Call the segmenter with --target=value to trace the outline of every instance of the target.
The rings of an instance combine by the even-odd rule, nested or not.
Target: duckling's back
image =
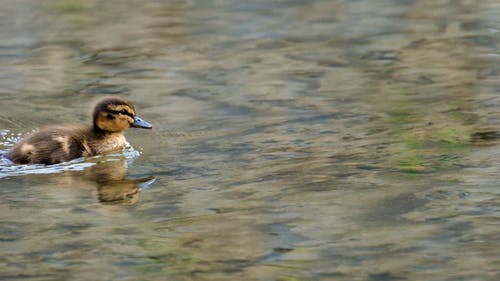
[[[15,146],[6,154],[7,158],[16,163],[21,164],[54,164],[71,160],[72,159],[85,156],[86,152],[85,141],[86,129],[81,127],[65,126],[59,127],[48,127],[35,132],[28,136],[20,143]]]

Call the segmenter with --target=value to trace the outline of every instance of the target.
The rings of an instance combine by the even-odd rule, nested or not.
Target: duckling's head
[[[150,129],[152,129],[152,125],[139,117],[136,114],[134,105],[126,100],[118,97],[107,97],[98,101],[93,112],[93,120],[94,130],[114,133],[118,132],[122,132],[131,127]]]

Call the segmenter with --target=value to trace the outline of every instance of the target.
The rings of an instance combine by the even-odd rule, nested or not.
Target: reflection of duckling
[[[113,181],[105,182],[99,181],[97,182],[98,198],[101,203],[108,204],[127,204],[129,205],[137,203],[139,201],[140,193],[140,187],[144,186],[148,186],[153,183],[157,179],[153,176],[146,177],[137,179],[131,179],[125,178],[117,181]]]
[[[84,179],[97,183],[98,199],[101,203],[108,204],[123,204],[128,205],[138,203],[140,196],[140,188],[149,186],[151,184],[155,181],[155,176],[150,176],[132,179],[127,178],[127,169],[123,158],[119,160],[110,160],[101,162],[80,173],[76,174]]]
[[[26,137],[23,141],[12,148],[6,155],[7,158],[16,163],[23,164],[53,164],[68,161],[75,158],[93,156],[99,154],[121,149],[125,146],[126,140],[123,134],[126,129],[133,127],[151,129],[152,125],[136,116],[134,106],[129,102],[118,97],[107,97],[99,101],[96,105],[93,112],[93,126],[74,126],[70,125],[62,126],[56,126],[43,128]]]

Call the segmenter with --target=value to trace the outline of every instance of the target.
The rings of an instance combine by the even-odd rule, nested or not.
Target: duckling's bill
[[[137,116],[134,116],[134,121],[131,125],[131,127],[137,128],[152,129],[152,125],[148,122]]]

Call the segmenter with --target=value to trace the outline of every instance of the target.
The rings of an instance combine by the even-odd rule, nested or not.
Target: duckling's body
[[[12,148],[6,155],[7,158],[16,163],[21,164],[54,164],[67,161],[81,157],[86,157],[123,149],[126,143],[124,131],[130,127],[135,127],[151,129],[153,127],[150,124],[136,116],[134,106],[129,102],[117,97],[112,97],[103,99],[97,103],[94,110],[93,117],[93,125],[89,126],[78,126],[70,125],[46,127],[36,131],[26,137],[23,141]]]
[[[93,127],[82,127],[67,125],[65,126],[59,126],[47,127],[39,130],[30,135],[21,143],[17,145],[7,154],[7,158],[16,163],[23,164],[33,164],[37,163],[44,164],[53,164],[68,161],[76,158],[92,156],[124,148],[126,140],[122,133],[107,134],[94,132]]]

